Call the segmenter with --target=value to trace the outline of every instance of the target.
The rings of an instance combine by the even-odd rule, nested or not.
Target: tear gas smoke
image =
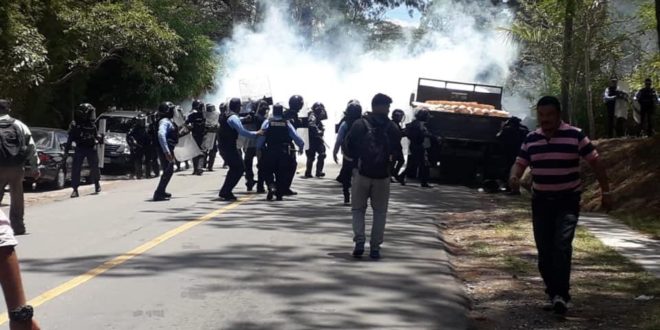
[[[338,122],[350,98],[360,100],[365,110],[369,110],[372,96],[380,91],[389,95],[395,100],[391,109],[400,108],[409,112],[410,93],[415,92],[419,77],[499,85],[503,86],[518,55],[518,47],[508,41],[498,28],[511,26],[514,17],[512,12],[504,6],[495,6],[489,1],[457,2],[447,0],[437,1],[429,8],[429,30],[421,39],[415,40],[410,28],[403,41],[391,45],[387,50],[369,51],[364,46],[366,38],[355,33],[337,33],[343,36],[334,35],[332,42],[315,42],[308,49],[300,45],[305,45],[303,34],[287,16],[284,6],[269,2],[264,21],[255,29],[242,26],[236,27],[232,38],[219,46],[225,57],[222,68],[217,77],[218,90],[206,99],[216,103],[224,102],[228,98],[240,95],[240,82],[268,78],[274,102],[281,102],[286,106],[290,95],[298,94],[303,96],[307,107],[318,101],[325,103],[329,118],[326,127]],[[505,109],[513,113],[527,113],[527,109]]]

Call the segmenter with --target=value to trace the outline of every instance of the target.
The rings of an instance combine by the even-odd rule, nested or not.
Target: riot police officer
[[[174,150],[179,138],[178,129],[176,125],[172,120],[174,116],[175,106],[172,102],[163,102],[158,109],[159,120],[158,125],[158,148],[157,150],[163,172],[156,190],[153,196],[153,201],[161,201],[168,200],[172,196],[166,190],[174,172],[174,161],[175,163]]]
[[[206,107],[205,117],[206,123],[205,129],[204,148],[204,157],[203,166],[207,171],[212,172],[216,155],[218,151],[217,146],[217,140],[215,136],[217,134],[219,115],[221,114],[216,109],[215,105],[211,104],[207,104]]]
[[[391,173],[394,179],[399,182],[403,185],[405,185],[405,175],[401,174],[401,170],[405,162],[405,158],[402,150],[393,156],[394,157],[391,168]],[[405,135],[405,131],[403,125],[405,118],[405,114],[403,110],[399,109],[395,109],[392,113],[392,120],[400,130],[401,136],[404,137]]]
[[[78,106],[74,115],[74,122],[70,129],[64,153],[66,158],[73,142],[76,142],[71,173],[71,182],[73,190],[70,198],[75,198],[79,197],[78,188],[80,184],[80,179],[83,161],[86,159],[90,167],[91,175],[91,179],[94,183],[95,187],[95,191],[97,194],[101,192],[100,179],[99,159],[96,145],[104,143],[104,137],[99,134],[95,123],[96,117],[96,110],[90,103],[83,103]]]
[[[150,113],[148,117],[149,121],[147,129],[148,137],[148,143],[145,148],[146,168],[146,178],[152,178],[152,172],[154,177],[160,176],[160,165],[158,161],[158,136],[157,138],[158,130],[158,111],[153,111],[155,112]]]
[[[193,138],[198,147],[202,150],[202,146],[206,129],[206,120],[204,116],[205,106],[200,100],[195,100],[192,105],[192,109],[186,121],[186,124],[189,128]],[[204,156],[200,155],[192,158],[193,166],[193,175],[202,175],[203,171],[203,164]]]
[[[283,106],[279,104],[273,105],[273,116],[264,122],[261,128],[264,135],[259,137],[257,141],[257,147],[261,154],[259,163],[263,163],[263,170],[265,179],[268,186],[268,191],[267,200],[272,200],[274,195],[278,201],[282,200],[287,188],[289,172],[292,165],[296,161],[295,149],[290,148],[293,142],[299,147],[299,154],[303,154],[304,143],[302,139],[296,132],[291,122],[283,118]]]
[[[262,164],[260,162],[257,166],[258,171],[257,174],[257,179],[255,182],[253,164],[254,159],[257,155],[256,141],[250,140],[246,145],[244,155],[245,176],[247,189],[248,192],[252,190],[255,184],[257,185],[257,193],[264,193],[265,191],[264,185],[265,181],[263,176],[264,172],[259,170]],[[268,115],[269,109],[268,101],[261,100],[256,103],[255,110],[247,116],[242,119],[245,128],[251,131],[256,131],[260,130]]]
[[[130,148],[131,155],[131,159],[133,166],[133,174],[137,179],[141,179],[143,176],[143,165],[146,169],[146,173],[150,172],[148,159],[145,159],[147,146],[150,142],[150,138],[146,129],[146,117],[144,114],[140,114],[134,118],[133,126],[127,134],[127,142]]]
[[[221,156],[227,162],[229,169],[219,193],[219,197],[226,201],[233,201],[238,199],[232,192],[233,188],[237,185],[244,171],[244,165],[237,144],[238,135],[252,139],[256,138],[258,132],[252,132],[245,129],[242,124],[238,115],[241,109],[241,101],[238,97],[230,100],[228,111],[220,116],[219,123],[220,124],[217,137],[218,141],[218,148]]]
[[[289,109],[283,113],[283,118],[289,121],[295,129],[302,128],[303,124],[299,117],[299,111],[303,108],[304,104],[304,100],[302,96],[298,95],[292,95],[289,100]],[[290,189],[297,169],[297,160],[294,159],[294,162],[290,164],[290,167],[286,176],[284,179],[284,188],[282,192],[284,196],[291,195],[297,195],[297,193]],[[293,144],[291,144],[291,148],[293,148]]]
[[[324,165],[324,161],[326,157],[326,152],[325,143],[323,138],[325,129],[322,121],[327,119],[327,113],[323,104],[323,103],[318,102],[313,105],[311,110],[308,115],[309,148],[306,152],[307,159],[305,177],[310,179],[312,176],[312,170],[315,159],[317,157],[316,176],[317,178],[321,178],[325,176],[323,172]]]
[[[344,113],[344,117],[339,125],[337,136],[333,152],[333,156],[335,163],[338,163],[338,159],[337,155],[343,144],[345,137],[355,122],[362,117],[362,108],[360,102],[356,100],[351,100],[347,105],[347,107]],[[350,192],[353,169],[356,167],[356,163],[352,160],[344,157],[342,163],[340,173],[337,179],[342,185],[345,205],[350,205]]]
[[[410,141],[409,152],[409,160],[408,165],[406,168],[406,175],[410,177],[416,177],[420,180],[421,186],[427,188],[431,186],[428,184],[429,174],[429,167],[428,150],[430,147],[430,142],[433,137],[431,133],[427,130],[426,124],[430,118],[430,110],[423,108],[416,112],[414,121],[409,124],[406,128],[406,135]]]

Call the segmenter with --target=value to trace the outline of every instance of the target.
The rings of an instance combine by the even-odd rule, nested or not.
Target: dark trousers
[[[405,163],[405,159],[403,153],[402,153],[395,155],[395,156],[391,165],[390,171],[391,175],[395,177],[399,177],[399,176],[403,167]]]
[[[205,166],[208,170],[212,170],[214,166],[215,160],[217,156],[218,151],[217,146],[214,146],[213,149],[209,150],[207,153],[206,159]]]
[[[318,141],[310,144],[310,148],[306,152],[307,159],[306,166],[306,175],[311,177],[314,161],[317,160],[316,173],[317,177],[318,176],[323,173],[324,163],[326,156],[326,147],[322,141]]]
[[[648,136],[652,136],[654,133],[653,123],[653,119],[654,109],[652,108],[650,109],[642,108],[640,112],[641,120],[641,128]]]
[[[614,107],[608,107],[607,112],[608,110],[607,129],[608,137],[612,138],[616,137],[620,137],[624,136],[625,132],[625,124],[626,120],[623,118],[617,118],[615,115],[615,111]]]
[[[156,190],[154,194],[155,197],[162,197],[166,193],[167,187],[173,175],[174,171],[174,162],[168,161],[163,151],[158,148],[158,155],[160,162],[162,171],[162,175],[160,176],[160,180]],[[173,151],[173,147],[171,150]]]
[[[245,150],[244,157],[245,176],[246,184],[250,185],[254,184],[254,160],[256,156],[257,151],[255,146],[255,148],[248,148]]]
[[[226,162],[229,167],[229,169],[226,175],[224,183],[220,191],[220,195],[227,195],[231,194],[233,190],[240,180],[244,172],[244,166],[243,161],[241,158],[241,154],[236,147],[220,147],[219,150],[221,156]]]
[[[146,172],[149,173],[150,171],[149,166],[150,164],[146,161],[145,157],[145,153],[144,149],[140,149],[136,148],[131,150],[131,158],[133,166],[133,174],[138,178],[143,178],[143,166],[147,167],[146,168]]]
[[[289,168],[287,170],[283,180],[285,189],[283,190],[287,191],[290,190],[297,170],[297,159],[295,155],[292,157],[293,161],[289,164]]]
[[[80,184],[80,179],[81,175],[82,165],[86,158],[91,171],[90,175],[92,182],[96,185],[98,185],[100,180],[99,159],[97,150],[94,148],[77,147],[74,154],[73,159],[71,177],[71,184],[73,189],[77,190]]]
[[[429,168],[424,149],[416,149],[410,148],[410,154],[408,159],[411,166],[406,168],[406,175],[409,177],[417,177],[422,184],[427,183],[430,175]],[[408,172],[413,170],[413,173]]]
[[[346,199],[350,198],[351,184],[352,180],[353,170],[355,167],[355,162],[344,159],[342,165],[339,176],[338,176],[337,180],[342,184],[342,188],[343,194]]]
[[[277,148],[264,150],[264,171],[263,169],[264,177],[269,189],[275,191],[276,196],[282,196],[290,186],[289,181],[290,168],[296,163],[295,154],[292,155],[288,150],[288,146],[278,150]]]
[[[567,302],[571,298],[569,293],[572,252],[572,243],[578,221],[580,206],[580,195],[576,193],[570,193],[555,197],[539,196],[537,193],[532,202],[533,224],[533,231],[538,253],[538,267],[542,278],[546,286],[546,292],[551,299],[556,295],[562,296]]]
[[[204,158],[205,158],[204,154],[202,154],[192,159],[193,167],[193,172],[197,173],[199,171],[203,171],[204,165]],[[197,135],[193,134],[193,138],[199,148],[201,149],[203,143],[204,135]]]
[[[155,176],[159,176],[160,172],[160,165],[158,161],[158,153],[156,148],[150,146],[145,149],[146,174],[147,178],[151,177],[153,172]]]

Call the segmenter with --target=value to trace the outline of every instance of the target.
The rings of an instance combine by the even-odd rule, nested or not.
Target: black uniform
[[[653,117],[658,99],[658,94],[653,88],[649,87],[645,87],[637,92],[636,98],[640,105],[641,125],[642,129],[650,136],[654,134]]]
[[[264,161],[264,175],[269,191],[269,200],[274,193],[279,201],[285,195],[290,188],[290,168],[296,166],[296,160],[295,149],[292,148],[293,141],[289,134],[288,125],[288,121],[284,119],[269,119],[269,126],[265,134],[265,143],[262,158]]]
[[[291,186],[293,182],[297,168],[297,160],[295,156],[293,161],[288,169],[284,179],[284,195],[293,194],[293,191],[291,190]],[[284,112],[283,117],[284,119],[289,121],[293,126],[296,129],[303,127],[303,123],[298,116],[298,112],[296,111],[288,110]],[[290,149],[294,150],[295,147],[292,141],[290,144]]]
[[[318,154],[315,177],[322,177],[326,175],[323,173],[324,161],[326,157],[326,149],[323,137],[325,128],[320,117],[316,115],[313,111],[310,111],[308,116],[309,148],[306,152],[307,159],[305,177],[312,177],[312,170],[315,159]]]
[[[158,158],[158,152],[159,144],[157,136],[158,130],[158,119],[156,114],[152,114],[150,117],[150,122],[147,128],[148,142],[145,148],[146,176],[149,179],[152,175],[158,177],[160,174],[160,166]]]
[[[404,179],[406,175],[400,174],[403,167],[405,163],[405,159],[404,154],[402,149],[397,149],[393,156],[393,161],[391,167],[391,172],[392,176],[403,184],[405,183]],[[402,138],[406,136],[403,128],[400,124],[395,122],[396,126],[400,129],[400,135]]]
[[[98,152],[96,146],[104,140],[99,134],[96,126],[94,122],[88,121],[89,122],[75,123],[70,129],[67,143],[65,149],[65,156],[74,141],[76,143],[75,150],[71,172],[71,185],[77,196],[77,191],[80,184],[80,179],[83,161],[86,159],[90,167],[92,183],[93,181],[98,193],[100,190],[100,174]]]
[[[426,125],[423,121],[416,119],[406,127],[406,135],[410,141],[409,152],[408,165],[406,168],[406,175],[409,177],[417,177],[423,186],[427,186],[429,177],[429,166],[428,153],[427,149],[424,145],[425,139],[433,137],[426,127]]]
[[[146,149],[151,140],[148,134],[146,127],[137,123],[131,128],[127,134],[127,142],[130,148],[131,154],[131,158],[133,165],[133,174],[140,180],[143,176],[143,166],[146,167],[146,172],[150,172],[148,165],[149,165],[145,158],[146,154]]]
[[[193,110],[189,115],[186,121],[186,123],[190,128],[191,133],[194,140],[201,150],[206,130],[206,120],[202,111],[198,110]],[[203,171],[203,167],[204,155],[200,155],[193,158],[193,174],[201,175]]]
[[[514,117],[508,120],[497,135],[497,138],[501,146],[506,159],[505,170],[501,179],[508,181],[510,171],[515,162],[521,147],[526,137],[529,133],[529,129],[526,126],[522,125],[520,119]]]

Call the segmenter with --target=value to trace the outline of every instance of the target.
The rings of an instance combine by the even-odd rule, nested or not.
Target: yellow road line
[[[29,301],[28,304],[37,307],[69,291],[112,269],[139,255],[143,254],[149,250],[170,239],[198,225],[208,221],[226,212],[231,210],[248,201],[255,197],[251,195],[199,218],[188,222],[161,235],[111,260],[107,261],[99,266],[56,287],[43,293]],[[0,325],[9,321],[7,312],[0,314]]]

